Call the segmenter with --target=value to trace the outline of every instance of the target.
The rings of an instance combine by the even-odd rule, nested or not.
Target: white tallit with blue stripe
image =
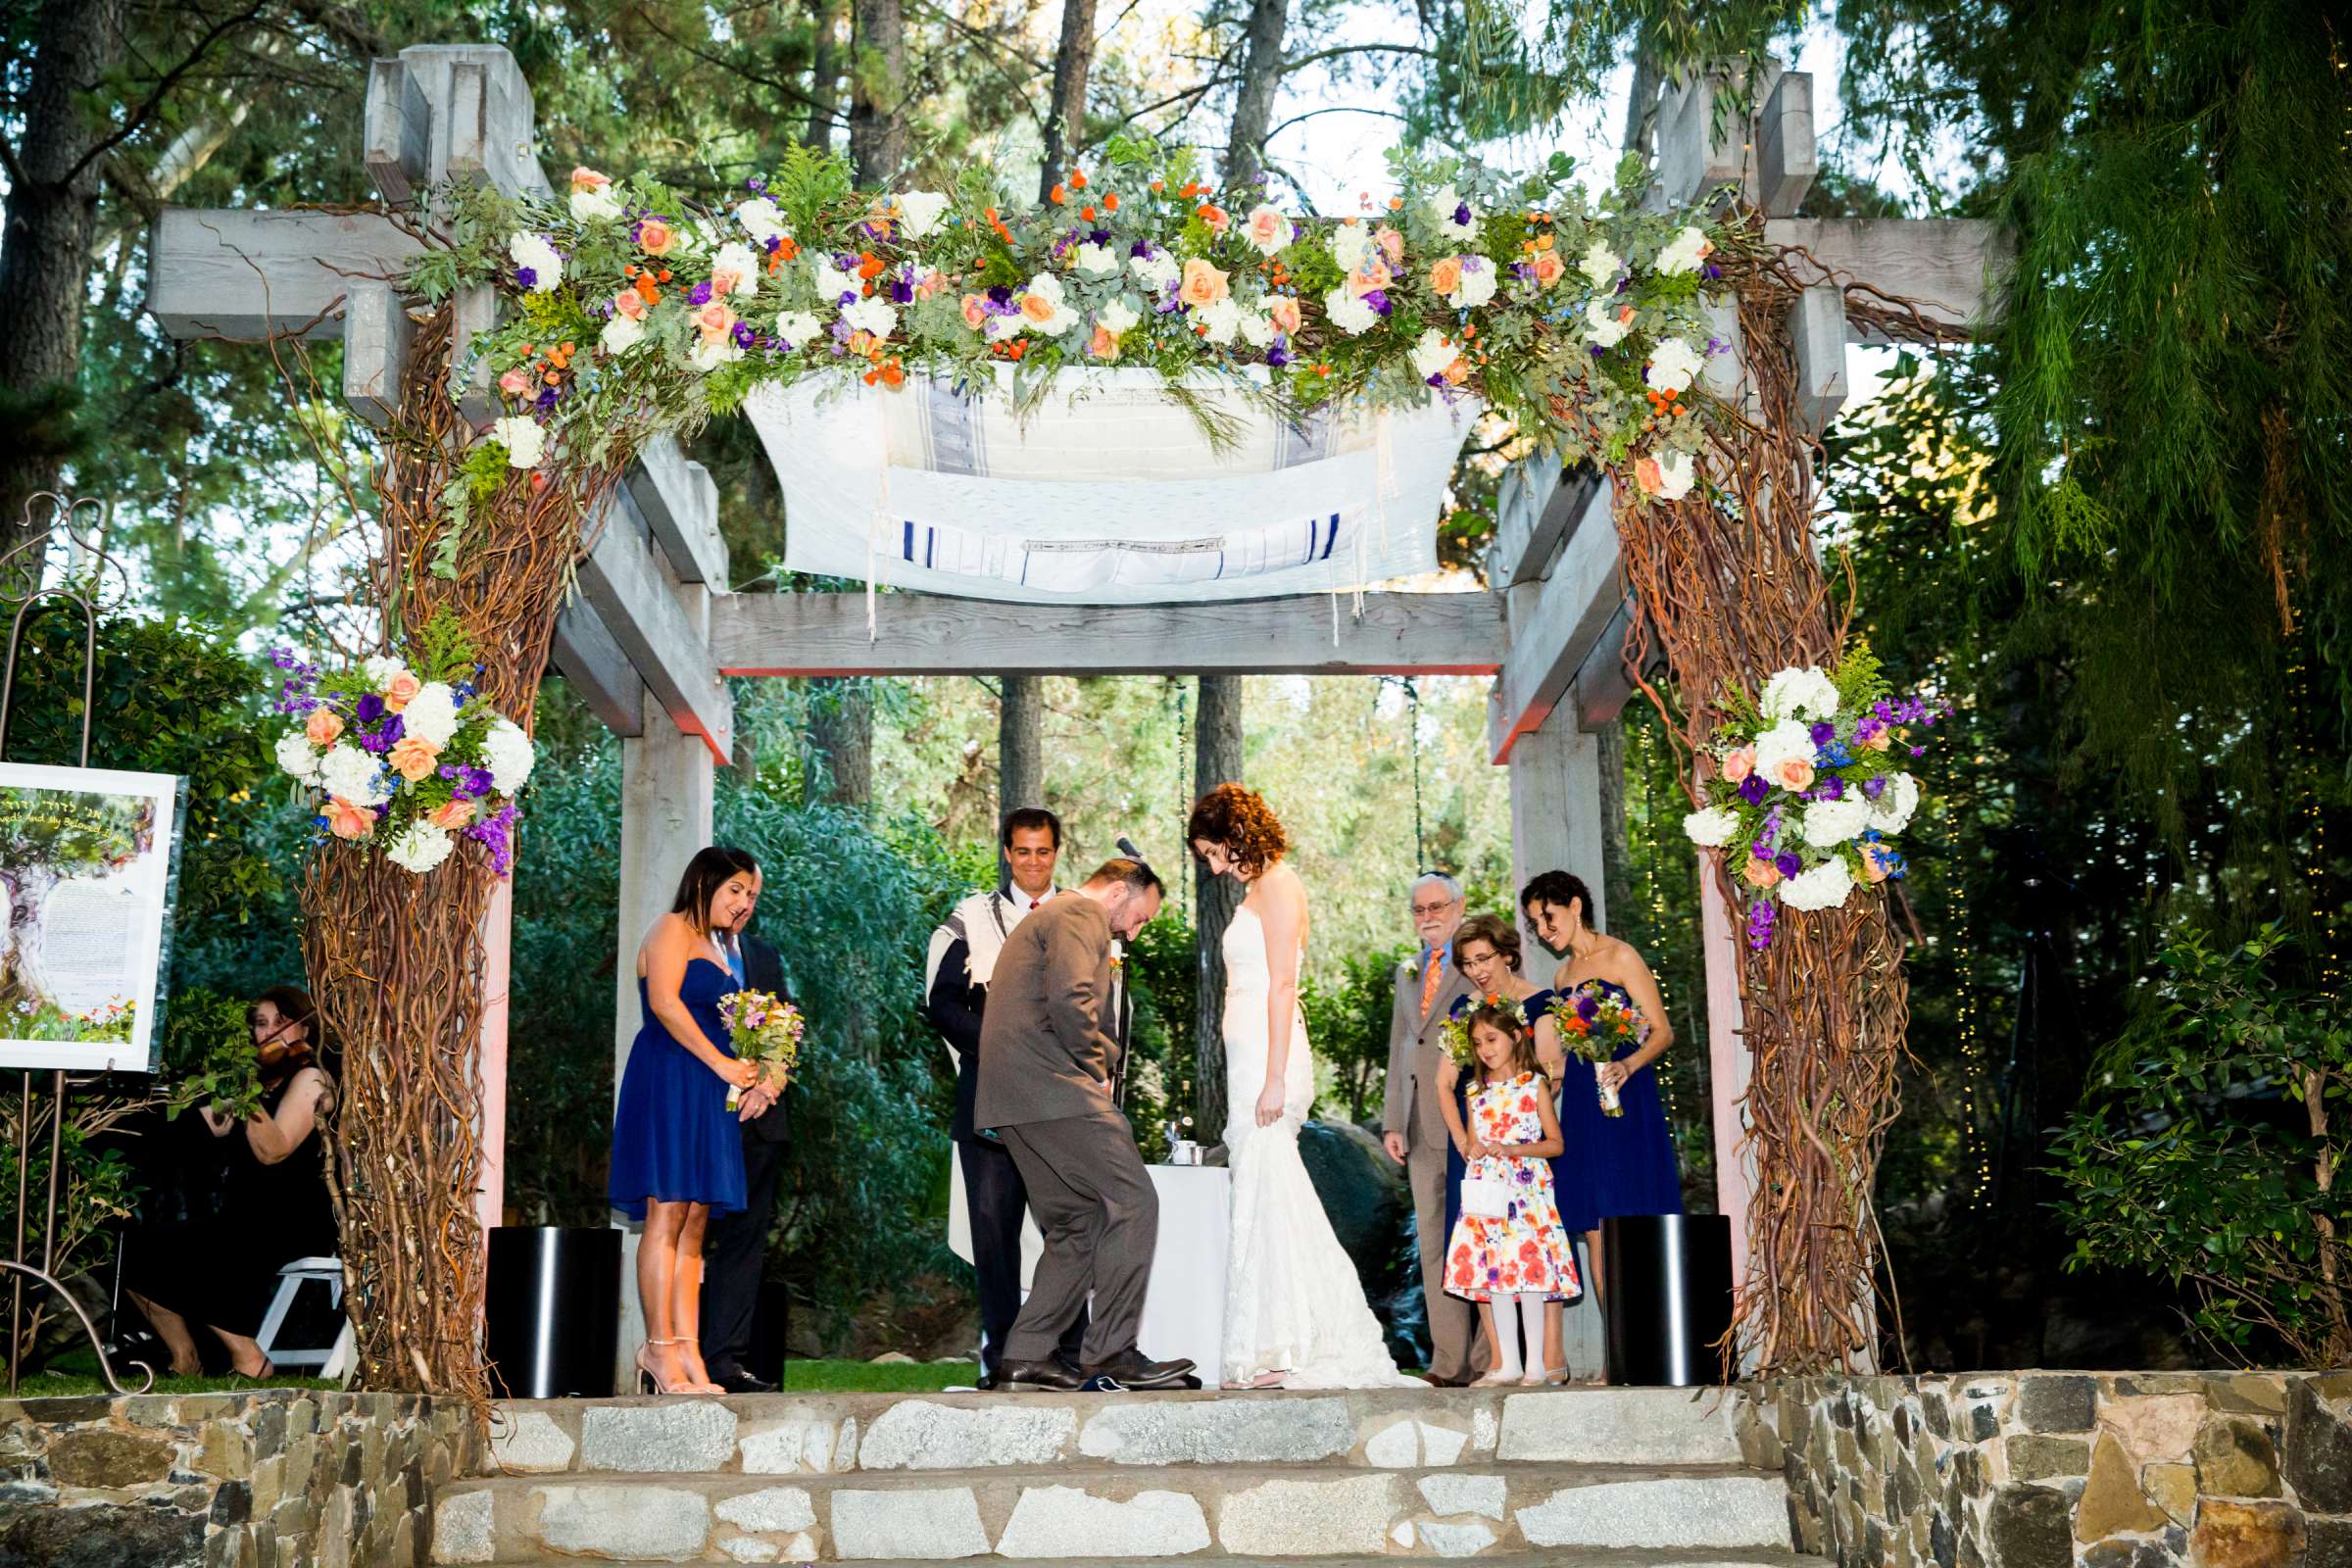
[[[1481,409],[1472,400],[1389,413],[1322,411],[1298,424],[1267,416],[1229,384],[1209,383],[1200,395],[1230,418],[1236,440],[1213,451],[1192,414],[1168,398],[1152,370],[1062,371],[1055,395],[1022,421],[992,385],[979,395],[916,377],[895,390],[808,379],[786,389],[763,388],[747,407],[783,485],[787,522],[786,568],[934,592],[1030,602],[1145,603],[1343,591],[1436,569],[1435,534],[1456,457]]]

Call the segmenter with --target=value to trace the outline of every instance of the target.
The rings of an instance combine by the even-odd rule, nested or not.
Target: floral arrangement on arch
[[[1062,368],[1137,365],[1158,371],[1178,401],[1203,371],[1257,388],[1285,415],[1345,399],[1391,407],[1433,397],[1476,396],[1565,458],[1630,466],[1639,492],[1672,501],[1692,488],[1700,437],[1697,386],[1708,358],[1730,347],[1710,334],[1703,306],[1722,273],[1711,256],[1732,238],[1712,221],[1640,211],[1635,170],[1597,199],[1577,184],[1564,155],[1530,176],[1507,177],[1464,160],[1392,154],[1396,194],[1337,220],[1291,215],[1250,193],[1219,193],[1197,176],[1191,153],[1121,139],[1097,171],[1071,170],[1042,205],[1015,205],[987,169],[967,169],[951,191],[858,192],[839,158],[799,149],[726,207],[702,208],[646,173],[617,179],[582,167],[557,198],[514,197],[482,184],[445,191],[447,240],[412,262],[408,287],[436,302],[463,287],[493,287],[504,305],[498,324],[471,340],[504,409],[447,499],[462,531],[466,509],[521,468],[538,476],[551,458],[595,461],[737,406],[756,388],[816,373],[895,389],[914,373],[972,385],[1008,366],[1016,404],[1044,396]]]
[[[426,630],[420,670],[392,656],[369,657],[358,668],[328,675],[283,648],[270,657],[283,675],[276,710],[301,721],[274,744],[279,769],[318,796],[318,836],[378,848],[391,861],[420,876],[446,861],[462,837],[483,845],[498,875],[512,871],[516,797],[531,773],[536,754],[524,731],[481,701],[471,678],[480,671],[453,621],[439,616]]]
[[[1753,705],[1741,699],[1736,719],[1720,731],[1710,753],[1715,767],[1704,789],[1710,803],[1685,817],[1685,832],[1696,846],[1725,853],[1736,883],[1747,896],[1746,941],[1759,952],[1771,944],[1779,907],[1803,912],[1844,906],[1857,888],[1903,876],[1907,864],[1898,843],[1922,801],[1919,783],[1903,764],[1925,753],[1912,735],[1934,727],[1949,709],[1915,696],[1897,697],[1866,644],[1855,644],[1829,673],[1817,666],[1786,667],[1771,676]]]

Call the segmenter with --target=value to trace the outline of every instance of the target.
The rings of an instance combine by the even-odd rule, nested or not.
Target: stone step
[[[682,1474],[507,1476],[455,1481],[435,1491],[433,1561],[443,1565],[527,1562],[551,1556],[677,1561],[939,1561],[980,1557],[1127,1560],[1153,1557],[1448,1557],[1535,1548],[1790,1551],[1788,1496],[1780,1477],[1721,1467],[1663,1468],[1501,1461],[1471,1467],[1392,1470],[1310,1465],[1116,1467],[1100,1463],[1010,1466],[939,1473],[807,1476],[790,1483],[740,1474]]]
[[[481,1471],[514,1474],[660,1472],[820,1475],[859,1471],[949,1470],[1065,1463],[1136,1465],[1280,1463],[1398,1469],[1498,1460],[1666,1465],[1740,1463],[1731,1399],[1720,1390],[1573,1388],[1528,1392],[1435,1390],[1085,1395],[862,1395],[529,1401],[501,1405]]]
[[[1832,1568],[1828,1559],[1786,1552],[1755,1549],[1625,1550],[1574,1548],[1537,1552],[1489,1552],[1475,1559],[1481,1568]],[[1220,1568],[1385,1568],[1396,1559],[1387,1557],[1224,1557],[1213,1559]],[[1079,1558],[1000,1559],[986,1559],[986,1568],[1132,1568],[1133,1559]],[[491,1568],[581,1568],[582,1558],[536,1558],[508,1564],[494,1564]],[[672,1559],[595,1560],[598,1568],[671,1568]],[[787,1560],[751,1557],[727,1561]]]

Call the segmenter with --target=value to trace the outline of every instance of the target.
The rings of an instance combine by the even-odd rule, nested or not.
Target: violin
[[[264,1042],[257,1049],[260,1080],[265,1092],[273,1092],[298,1071],[317,1064],[317,1052],[314,1044],[308,1037],[290,1042],[282,1038],[284,1031],[282,1026],[279,1035]]]

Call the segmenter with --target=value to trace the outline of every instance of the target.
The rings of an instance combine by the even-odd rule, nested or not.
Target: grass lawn
[[[870,1392],[883,1393],[929,1392],[951,1387],[971,1387],[979,1371],[975,1362],[877,1363],[857,1360],[790,1359],[785,1362],[783,1388],[789,1392]]]

